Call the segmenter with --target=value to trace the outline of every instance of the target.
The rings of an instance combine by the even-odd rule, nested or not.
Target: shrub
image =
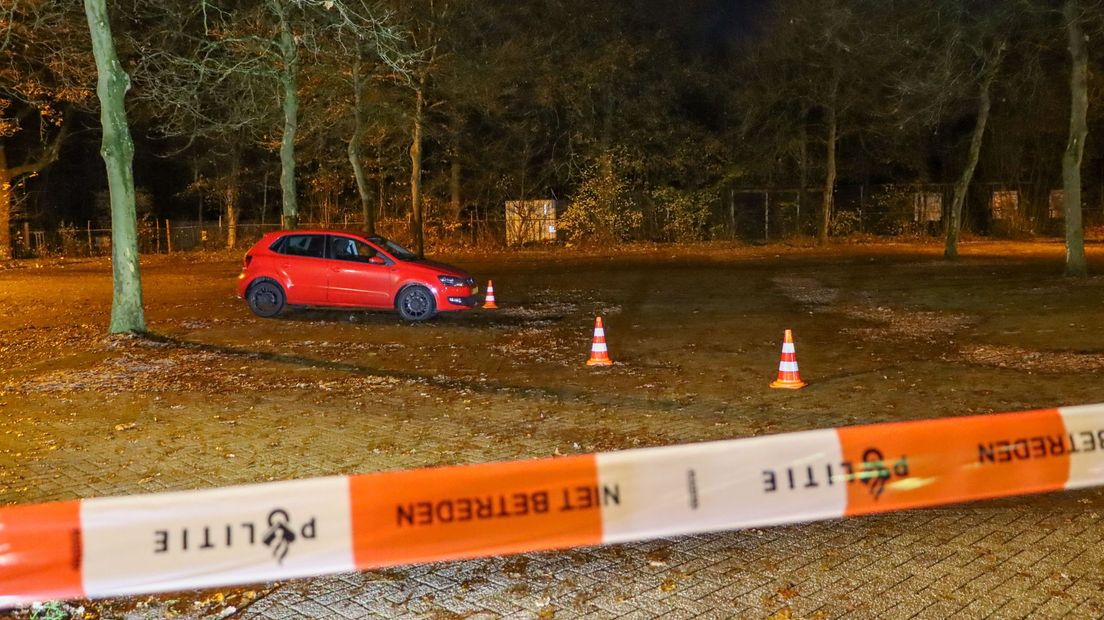
[[[715,190],[688,191],[665,187],[651,191],[650,196],[666,239],[676,241],[696,241],[704,239],[708,233],[707,225],[713,204],[719,199]]]
[[[87,252],[87,245],[81,242],[78,236],[80,232],[73,223],[67,224],[63,222],[58,229],[58,233],[60,240],[60,250],[63,256],[73,256]]]
[[[837,210],[831,214],[829,225],[829,235],[835,237],[845,237],[859,231],[861,222],[859,214],[854,211]]]
[[[642,213],[634,198],[627,178],[618,172],[620,168],[618,161],[610,161],[605,165],[591,164],[585,171],[582,181],[560,221],[560,227],[571,241],[593,241],[611,243],[631,239],[643,220]]]

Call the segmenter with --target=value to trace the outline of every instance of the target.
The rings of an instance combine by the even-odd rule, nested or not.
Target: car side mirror
[[[369,257],[367,263],[375,265],[386,265],[386,260],[382,257],[378,255],[373,256]]]

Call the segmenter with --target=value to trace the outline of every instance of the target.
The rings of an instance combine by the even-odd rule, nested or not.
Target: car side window
[[[323,235],[291,235],[284,238],[284,243],[280,246],[272,249],[286,255],[319,258],[324,258],[325,243]]]
[[[371,257],[378,255],[376,250],[369,245],[358,240],[347,237],[335,236],[330,236],[330,253],[329,255],[332,259],[356,262],[367,263]]]

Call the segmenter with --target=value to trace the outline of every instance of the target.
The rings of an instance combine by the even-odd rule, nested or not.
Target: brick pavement
[[[881,316],[908,326],[929,315],[901,311],[898,287],[924,284],[907,265],[885,275],[890,291],[874,315],[833,314],[833,296],[813,278],[803,284],[814,299],[794,300],[769,281],[775,269],[742,270],[725,265],[638,277],[645,284],[624,286],[624,272],[611,270],[603,283],[565,286],[576,274],[555,273],[528,303],[496,314],[425,326],[402,326],[387,317],[316,313],[270,323],[251,318],[219,288],[202,289],[200,305],[159,306],[154,287],[151,321],[168,342],[103,340],[77,316],[56,327],[0,333],[13,355],[0,377],[0,504],[206,487],[277,479],[577,453],[801,430],[849,423],[918,418],[1104,399],[1093,381],[973,362],[927,332],[903,347],[877,323]],[[1103,493],[1089,490],[788,527],[710,534],[606,547],[436,564],[296,581],[263,587],[253,601],[234,600],[236,618],[464,617],[943,618],[1104,617]],[[776,309],[795,303],[822,315],[798,332],[802,369],[815,383],[803,394],[779,394],[763,389],[777,364]],[[114,618],[219,617],[230,609],[200,592],[89,605]],[[958,339],[1013,341],[1020,308],[987,319],[935,322]],[[613,312],[610,332],[616,367],[597,374],[582,368],[595,307]],[[689,287],[650,297],[641,291],[696,274],[700,291],[712,286],[728,294],[702,298]],[[992,280],[996,299],[1006,286],[987,266],[962,272],[974,288]],[[1078,347],[1101,347],[1098,334],[1076,333]],[[1081,306],[1098,307],[1098,290],[1083,286]],[[167,287],[181,275],[150,270]],[[841,340],[837,330],[878,327]],[[874,268],[856,277],[875,289]],[[834,273],[821,264],[817,277],[832,282]],[[507,301],[510,279],[496,276]],[[1054,325],[1073,323],[1058,313]],[[729,311],[737,297],[742,313]]]

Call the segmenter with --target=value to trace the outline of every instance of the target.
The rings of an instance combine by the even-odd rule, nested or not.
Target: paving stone
[[[474,326],[405,326],[371,318],[361,325],[331,320],[255,321],[235,306],[215,309],[223,325],[172,333],[212,347],[239,344],[255,329],[283,349],[303,349],[316,361],[354,365],[339,373],[306,365],[211,353],[216,373],[241,371],[246,380],[303,375],[304,386],[240,395],[198,388],[149,394],[136,390],[9,394],[0,410],[0,429],[19,428],[25,438],[0,438],[0,502],[5,504],[212,487],[268,480],[477,462],[725,438],[928,415],[928,410],[891,411],[887,405],[906,400],[872,398],[869,378],[833,378],[783,407],[743,384],[742,352],[775,343],[739,332],[744,323],[770,327],[777,323],[776,305],[805,312],[752,269],[726,262],[700,277],[761,306],[731,318],[728,297],[702,312],[712,328],[735,343],[703,343],[671,366],[649,365],[672,352],[640,339],[623,364],[600,377],[558,366],[549,369],[558,382],[551,394],[542,383],[546,368],[464,350],[443,372],[455,386],[397,379],[387,387],[330,391],[306,380],[314,372],[327,381],[373,377],[385,357],[405,373],[420,373],[424,354],[439,353],[459,331],[472,347],[547,348],[554,339],[572,337],[574,316],[540,325],[485,318]],[[532,618],[545,609],[560,617],[764,618],[783,608],[802,618],[933,618],[1104,617],[1104,492],[1081,490],[790,526],[694,535],[636,543],[524,555],[525,571],[507,571],[508,557],[443,563],[285,582],[237,613],[240,619],[329,618]],[[982,368],[963,362],[945,345],[913,342],[926,360],[896,359],[900,374],[936,366],[927,376],[960,374],[968,380],[996,375],[1045,401],[1084,383],[1083,378]],[[623,284],[618,269],[606,294],[575,290],[573,304],[615,303],[646,331],[667,332],[682,341],[686,303],[708,304],[697,295],[633,305],[634,287]],[[906,394],[908,402],[941,401],[933,416],[960,412],[962,403],[995,407],[1027,398],[1023,393],[941,398],[947,392],[921,385]],[[160,349],[102,350],[94,358],[165,362],[181,353]],[[816,351],[813,360],[862,372],[855,361],[869,353],[840,344],[840,351]],[[826,343],[852,324],[827,307],[816,309],[832,326],[813,333]],[[32,365],[0,369],[0,387],[44,374]],[[824,262],[812,262],[810,278],[854,280]],[[376,347],[342,357],[316,348],[323,342]],[[134,430],[116,433],[114,413],[124,410],[137,421]],[[897,285],[917,273],[892,276],[890,300],[912,291]],[[226,296],[221,284],[209,286],[208,303]],[[973,267],[978,282],[990,278],[991,266]],[[82,401],[81,416],[70,416],[66,401]],[[680,267],[673,275],[703,271],[697,264]],[[727,380],[723,395],[705,382]],[[1097,306],[1099,282],[1086,289]],[[692,403],[674,393],[700,391]],[[834,398],[849,400],[840,418]],[[868,291],[833,287],[856,297]],[[60,449],[33,451],[52,442]],[[900,344],[884,337],[876,345]]]

